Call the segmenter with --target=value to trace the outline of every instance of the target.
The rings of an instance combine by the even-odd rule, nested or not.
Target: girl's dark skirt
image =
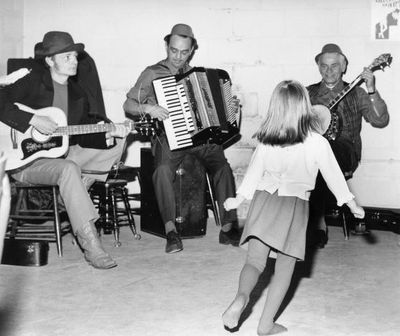
[[[266,191],[257,190],[255,193],[249,209],[240,244],[246,244],[250,238],[255,237],[272,248],[282,253],[304,261],[305,250],[306,231],[309,213],[309,202],[294,196],[278,196],[277,191],[272,195]]]

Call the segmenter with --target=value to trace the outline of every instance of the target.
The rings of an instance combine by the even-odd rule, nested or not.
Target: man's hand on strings
[[[30,121],[30,125],[32,126],[41,133],[45,135],[49,135],[53,134],[56,130],[58,126],[59,125],[50,118],[51,117],[34,114]]]

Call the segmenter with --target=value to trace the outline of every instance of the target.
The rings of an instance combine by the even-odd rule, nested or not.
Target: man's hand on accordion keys
[[[147,105],[149,106],[147,111],[145,112],[148,113],[151,117],[152,119],[156,119],[161,121],[166,119],[169,117],[169,113],[168,110],[158,105]]]

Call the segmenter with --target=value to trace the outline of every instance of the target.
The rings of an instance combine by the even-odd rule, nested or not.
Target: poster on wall
[[[394,41],[400,41],[400,0],[371,0],[371,36],[373,40]]]

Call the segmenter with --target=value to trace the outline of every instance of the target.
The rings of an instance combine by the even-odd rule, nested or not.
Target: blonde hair
[[[312,113],[310,100],[308,92],[302,84],[294,80],[286,80],[279,83],[273,91],[266,116],[258,131],[254,135],[261,143],[273,145],[289,145],[303,142],[311,130],[315,130],[318,127],[316,119]]]

